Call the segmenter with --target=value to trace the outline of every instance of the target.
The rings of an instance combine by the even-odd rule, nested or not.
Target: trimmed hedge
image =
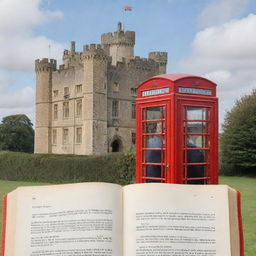
[[[98,156],[87,156],[65,155],[43,154],[33,154],[9,152],[0,152],[0,179],[20,181],[34,181],[54,183],[65,183],[88,182],[107,182],[125,185],[126,184],[134,183],[135,178],[135,154],[130,152],[126,153],[117,153]]]

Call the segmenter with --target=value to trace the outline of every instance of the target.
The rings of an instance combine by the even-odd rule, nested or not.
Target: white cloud
[[[208,79],[216,81],[214,82],[218,84],[225,82],[226,82],[230,79],[232,75],[229,71],[225,70],[219,70],[212,72],[205,75]]]
[[[39,8],[43,0],[0,0],[0,50],[0,69],[20,71],[33,71],[34,65],[34,59],[44,57],[49,55],[49,45],[51,45],[51,56],[58,59],[61,55],[64,47],[59,43],[49,39],[44,36],[34,36],[33,32],[36,28],[44,23],[56,18],[58,19],[63,18],[62,12],[58,10],[54,11],[43,10]]]
[[[202,11],[199,17],[199,25],[203,28],[219,25],[229,21],[230,19],[238,17],[242,14],[249,1],[250,0],[215,0]]]
[[[16,71],[34,71],[34,65],[35,59],[41,58],[49,56],[49,44],[51,47],[51,57],[59,60],[63,52],[63,46],[43,36],[33,37],[28,37],[17,35],[13,35],[11,40],[9,40],[8,36],[4,38],[0,39],[0,48],[4,50],[0,54],[0,68],[5,70]]]
[[[237,59],[237,58],[241,59],[248,58],[252,59],[256,57],[255,47],[256,43],[256,36],[255,32],[256,26],[256,15],[251,14],[247,17],[239,20],[233,20],[229,22],[222,25],[208,28],[202,31],[197,34],[193,43],[195,53],[198,52],[202,53],[205,56],[217,58],[221,57],[228,58]]]
[[[10,115],[17,114],[25,114],[29,117],[33,124],[34,122],[34,101],[35,93],[33,88],[29,87],[24,87],[14,92],[11,90],[5,90],[1,92],[0,93],[0,99],[1,97],[0,106],[0,121],[1,121],[3,117]]]
[[[47,13],[46,18],[48,16],[50,18],[55,18],[62,19],[64,17],[63,13],[59,10],[55,11],[52,11],[54,12],[48,11],[47,11],[46,15]]]
[[[200,71],[201,73],[212,72],[218,70],[234,70],[238,69],[249,70],[255,70],[256,61],[256,35],[255,31],[256,27],[256,15],[251,14],[242,19],[229,22],[222,25],[205,29],[196,34],[192,44],[192,51],[191,55],[179,64],[184,68],[196,72]]]
[[[14,71],[25,71],[34,72],[34,63],[35,59],[41,58],[49,56],[49,45],[51,45],[51,57],[54,58],[59,59],[62,54],[64,47],[63,45],[42,35],[38,35],[36,30],[42,25],[63,18],[63,13],[59,10],[49,11],[47,7],[46,0],[0,0],[0,86],[0,123],[3,117],[14,114],[26,114],[34,123],[34,95],[35,93],[33,88],[29,86],[21,88]]]
[[[31,107],[34,103],[34,89],[30,87],[25,87],[15,92],[2,92],[0,95],[1,99],[0,104],[0,109],[2,109],[9,108],[7,109],[14,108],[22,108]]]
[[[222,25],[213,27],[207,28],[197,33],[192,44],[192,50],[191,55],[179,63],[179,69],[185,72],[202,75],[212,80],[218,84],[218,95],[220,99],[220,121],[223,121],[225,111],[230,109],[233,105],[235,101],[243,95],[251,92],[253,88],[256,88],[256,15],[251,14],[246,17],[241,19],[233,20]]]

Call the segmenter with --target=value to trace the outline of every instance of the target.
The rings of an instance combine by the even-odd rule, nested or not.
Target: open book
[[[199,185],[155,184],[151,183],[122,186],[105,183],[81,183],[79,184],[58,185],[35,187],[21,187],[8,194],[5,198],[4,211],[3,250],[3,256],[114,256],[168,256],[172,255],[183,256],[243,256],[243,245],[239,193],[226,185]]]

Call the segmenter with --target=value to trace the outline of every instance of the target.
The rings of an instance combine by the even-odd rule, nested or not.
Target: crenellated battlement
[[[84,45],[83,49],[84,53],[86,51],[91,51],[102,50],[102,45],[100,44],[86,44],[87,45]]]
[[[108,60],[109,58],[103,48],[101,44],[86,44],[88,45],[84,45],[83,50],[83,59],[98,58],[96,59]]]
[[[70,46],[70,50],[64,50],[63,55],[64,68],[68,68],[72,66],[75,66],[80,64],[82,60],[82,52],[76,52],[76,45],[75,41],[71,41]]]
[[[117,44],[122,44],[134,46],[135,44],[135,32],[131,31],[125,31],[127,32],[122,31],[118,32],[110,33],[102,34],[101,39],[102,44],[110,45]]]
[[[51,70],[51,71],[55,71],[57,67],[57,61],[54,59],[42,58],[44,59],[39,59],[35,60],[35,71],[38,72],[47,72]]]
[[[124,32],[122,29],[122,25],[120,21],[118,24],[118,28],[116,32],[112,33],[111,32],[107,33],[101,35],[101,43],[104,45],[112,45],[116,44],[121,45],[125,45],[134,46],[135,44],[135,32],[133,31],[128,31]]]
[[[81,56],[82,53],[80,52],[72,52],[69,50],[64,50],[63,55],[63,59],[72,57],[77,56]]]
[[[158,69],[159,65],[157,62],[152,59],[143,58],[136,56],[132,58],[131,58],[127,64],[129,67],[133,67],[137,69],[148,70],[153,70]]]
[[[168,53],[166,52],[150,52],[148,56],[149,56],[149,59],[155,60],[157,62],[162,64],[166,64],[167,63]]]

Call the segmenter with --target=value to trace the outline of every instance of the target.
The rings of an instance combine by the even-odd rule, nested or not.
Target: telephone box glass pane
[[[143,123],[143,132],[146,133],[164,133],[165,131],[165,123],[163,122],[145,122],[147,123]]]
[[[204,163],[205,161],[206,150],[186,150],[185,153],[186,151],[186,156],[185,156],[187,160],[187,163]]]
[[[160,163],[165,162],[164,156],[164,152],[161,150],[147,150],[145,155],[146,159],[145,159],[146,161],[144,162],[149,163]]]
[[[209,166],[201,165],[195,165],[193,166],[188,166],[184,167],[184,177],[186,177],[185,181],[185,184],[207,184],[207,180],[206,175],[207,177],[206,170],[208,167]]]
[[[151,107],[147,108],[146,113],[146,120],[157,120],[164,119],[165,117],[165,108],[164,106],[161,106],[157,107]]]
[[[188,135],[187,138],[188,145],[187,143],[188,148],[207,148],[209,147],[208,142],[209,140],[206,139],[207,136],[199,135]]]
[[[164,137],[159,135],[149,135],[151,136],[147,136],[146,143],[145,147],[148,148],[163,148],[164,144]]]
[[[207,108],[201,107],[187,107],[187,118],[184,119],[191,120],[207,120]]]
[[[190,133],[206,133],[210,132],[208,130],[208,123],[206,122],[188,122],[186,123],[187,125],[187,130],[185,130],[185,132]]]
[[[146,168],[146,175],[149,179],[147,179],[147,182],[162,182],[159,180],[150,179],[151,178],[160,178],[162,177],[161,172],[162,174],[161,165],[147,165]]]
[[[205,162],[205,158],[204,157],[205,151],[199,150],[187,150],[187,163],[203,163]]]
[[[189,178],[204,178],[205,176],[205,165],[195,165],[193,166],[188,166],[187,169],[188,184],[205,184],[205,181],[203,179],[195,180],[189,180]]]

